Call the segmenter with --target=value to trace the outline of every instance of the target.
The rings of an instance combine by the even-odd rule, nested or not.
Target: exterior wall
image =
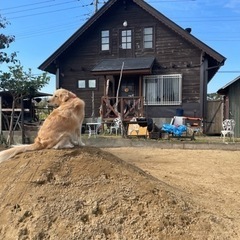
[[[228,96],[229,102],[229,110],[228,115],[230,119],[234,119],[236,123],[235,130],[235,137],[240,137],[240,109],[239,105],[240,101],[240,81],[236,81],[236,82],[229,86]]]
[[[182,106],[146,106],[145,112],[149,117],[158,118],[170,118],[176,114],[176,109],[180,108],[184,109],[184,115],[191,116],[202,117],[200,95],[200,75],[201,53],[197,48],[187,42],[179,35],[168,28],[140,7],[129,1],[128,0],[126,9],[120,1],[111,8],[112,9],[101,16],[100,21],[96,22],[80,36],[78,42],[71,45],[58,61],[59,69],[59,87],[66,88],[74,92],[86,102],[86,116],[89,117],[92,113],[92,91],[88,90],[81,90],[77,88],[78,79],[84,79],[93,78],[91,70],[101,59],[108,58],[131,57],[156,56],[156,61],[153,67],[153,74],[177,74],[181,73],[183,75],[182,90]],[[132,28],[134,35],[132,50],[124,50],[118,47],[120,46],[119,34],[120,30],[124,28],[122,24],[125,19],[128,23],[128,28]],[[143,49],[142,37],[143,27],[148,27],[153,25],[155,36],[155,45],[153,49]],[[93,77],[97,79],[97,88],[94,92],[94,111],[97,115],[104,89],[104,77]],[[111,38],[110,51],[104,52],[100,52],[100,36],[101,30],[109,29]]]

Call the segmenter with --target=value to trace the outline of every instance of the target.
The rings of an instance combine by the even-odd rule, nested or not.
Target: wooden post
[[[21,124],[20,122],[21,126],[21,130],[22,140],[22,144],[25,144],[25,139],[24,124],[24,110],[23,97],[21,97],[21,113],[20,111],[21,117]]]

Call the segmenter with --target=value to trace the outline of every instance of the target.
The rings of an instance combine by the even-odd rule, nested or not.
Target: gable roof
[[[218,66],[215,67],[218,68],[224,64],[226,58],[210,47],[195,37],[165,16],[158,11],[143,0],[125,0],[128,1],[132,1],[157,19],[165,25],[171,29],[204,52],[210,56],[218,62]],[[58,57],[86,31],[95,22],[106,12],[117,2],[121,0],[110,0],[104,5],[84,24],[64,43],[48,58],[39,66],[39,69],[55,74],[54,67],[50,65],[52,65]]]
[[[234,83],[240,80],[240,76],[237,77],[228,83],[217,91],[218,94],[222,95],[226,95],[230,86]]]

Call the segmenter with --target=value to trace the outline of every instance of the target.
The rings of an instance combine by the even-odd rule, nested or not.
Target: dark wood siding
[[[228,118],[233,119],[234,119],[236,123],[235,130],[235,137],[240,137],[240,110],[239,106],[240,100],[240,81],[236,81],[231,85],[229,87],[228,97],[229,101],[229,107]]]
[[[91,70],[101,59],[108,58],[130,57],[155,56],[156,60],[153,69],[153,74],[183,74],[182,91],[182,98],[183,102],[181,106],[153,107],[148,105],[146,111],[153,117],[172,117],[175,113],[177,108],[183,108],[186,115],[191,116],[195,115],[202,118],[200,111],[200,74],[201,54],[200,50],[189,43],[181,36],[167,27],[147,12],[131,1],[127,1],[126,8],[123,6],[121,0],[113,6],[111,10],[102,15],[99,21],[96,22],[80,36],[78,40],[68,48],[58,61],[60,69],[60,87],[66,88],[75,92],[79,96],[86,101],[86,116],[90,117],[92,112],[91,105],[92,90],[81,90],[77,88],[78,79],[84,79],[93,78]],[[133,30],[133,48],[130,50],[124,50],[120,48],[120,38],[119,33],[124,28],[122,23],[126,20],[128,23],[128,28]],[[154,49],[143,49],[143,28],[150,26],[154,27]],[[93,77],[97,79],[97,89],[95,92],[95,110],[96,115],[101,102],[101,97],[104,91],[104,77]],[[100,52],[100,36],[101,30],[110,29],[110,51]]]

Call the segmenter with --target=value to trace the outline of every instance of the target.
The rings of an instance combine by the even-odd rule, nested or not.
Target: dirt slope
[[[160,240],[168,239],[172,240],[205,239],[240,239],[238,233],[234,232],[235,227],[231,219],[226,219],[205,210],[194,202],[187,194],[160,181],[136,167],[122,160],[111,154],[97,148],[89,147],[70,150],[47,150],[30,153],[26,153],[16,156],[14,160],[0,164],[0,239],[9,240],[17,239],[22,240],[40,240],[44,239],[59,240],[84,240],[88,239],[95,240],[99,239],[124,240],[134,240],[138,239],[145,240]]]

